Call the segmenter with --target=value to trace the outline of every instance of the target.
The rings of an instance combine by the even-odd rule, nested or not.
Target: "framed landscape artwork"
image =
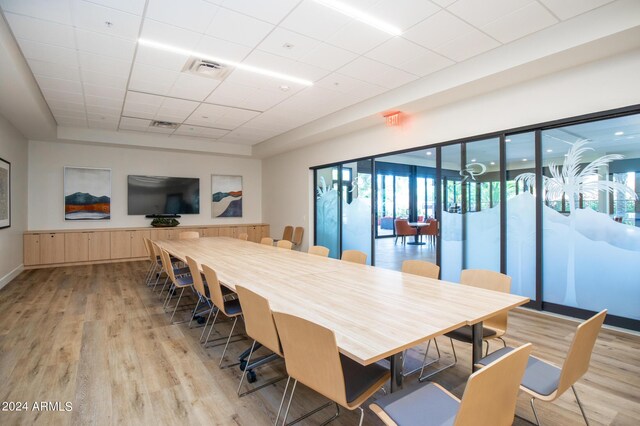
[[[64,167],[64,198],[65,220],[110,220],[111,191],[111,169],[78,167]]]
[[[11,164],[0,157],[0,229],[10,227],[11,223],[11,188],[10,184],[11,174]]]
[[[211,175],[212,201],[212,218],[223,217],[242,217],[243,212],[242,207],[242,176],[220,175]]]

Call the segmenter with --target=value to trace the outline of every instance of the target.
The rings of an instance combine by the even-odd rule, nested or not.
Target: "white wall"
[[[151,221],[143,216],[127,216],[127,176],[131,174],[200,178],[200,215],[183,215],[179,220],[183,225],[239,223],[262,223],[261,204],[261,160],[208,155],[82,144],[38,141],[29,141],[29,230],[148,226]],[[111,221],[64,221],[63,183],[63,166],[99,167],[112,169],[112,190]],[[211,218],[211,174],[243,175],[243,218]]]
[[[472,98],[427,111],[405,118],[403,126],[399,128],[386,128],[382,122],[376,126],[265,159],[263,163],[263,220],[271,225],[272,234],[277,235],[286,224],[304,225],[306,230],[304,247],[312,240],[313,224],[313,180],[309,167],[467,137],[640,103],[640,85],[637,78],[640,67],[640,50],[631,52],[576,67]]]
[[[0,114],[0,157],[11,163],[11,226],[0,230],[0,289],[22,271],[23,255],[23,244],[22,233],[27,229],[27,159],[28,141]]]

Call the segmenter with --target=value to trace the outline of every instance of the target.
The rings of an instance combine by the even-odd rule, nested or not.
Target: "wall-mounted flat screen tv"
[[[199,178],[128,175],[128,215],[135,215],[199,214],[200,199],[199,194]]]

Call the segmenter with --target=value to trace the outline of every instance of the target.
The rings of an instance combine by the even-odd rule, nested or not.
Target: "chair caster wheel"
[[[198,324],[204,324],[206,320],[205,319],[203,316],[197,316],[196,319]]]
[[[241,360],[243,361],[240,361],[239,367],[241,371],[244,371],[246,367],[247,363],[246,360]]]
[[[255,372],[250,370],[250,371],[247,372],[247,379],[249,383],[253,383],[257,381],[257,377]]]

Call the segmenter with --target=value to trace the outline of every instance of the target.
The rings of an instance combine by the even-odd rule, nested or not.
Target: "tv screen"
[[[199,178],[194,178],[128,175],[128,215],[177,214],[199,214]]]

